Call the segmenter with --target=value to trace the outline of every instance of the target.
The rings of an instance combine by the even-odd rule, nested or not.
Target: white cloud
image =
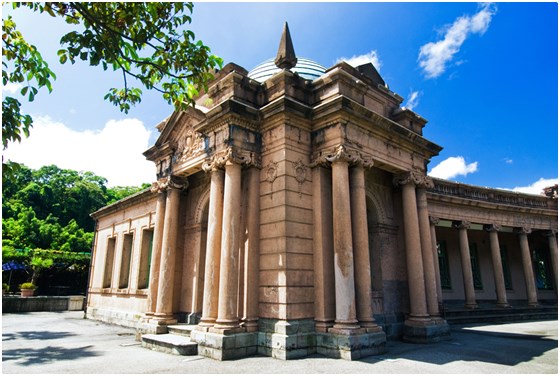
[[[513,189],[505,188],[506,190],[510,190],[522,193],[524,193],[540,195],[545,187],[549,187],[558,184],[558,178],[549,179],[541,178],[539,180],[527,186],[514,187]]]
[[[492,18],[496,12],[496,8],[495,4],[489,3],[481,4],[481,10],[473,16],[462,16],[456,19],[454,23],[446,28],[444,38],[436,42],[431,42],[426,44],[421,47],[418,59],[420,66],[424,71],[427,78],[435,78],[443,74],[446,68],[446,64],[452,60],[454,56],[459,50],[469,34],[484,34],[488,28]]]
[[[466,176],[467,174],[476,172],[478,169],[478,162],[474,162],[466,165],[465,159],[461,156],[455,157],[450,157],[445,160],[441,162],[431,170],[428,174],[430,176],[443,179],[450,179],[460,175]]]
[[[379,73],[380,72],[382,64],[380,59],[376,50],[373,50],[368,53],[361,55],[357,55],[350,57],[352,58],[347,58],[343,57],[338,59],[336,63],[343,61],[347,62],[350,65],[354,67],[369,63],[372,63]]]
[[[23,86],[22,84],[18,83],[13,83],[9,82],[5,85],[3,85],[2,90],[3,94],[7,93],[8,94],[13,95],[20,92],[20,91]]]
[[[79,171],[91,171],[100,176],[107,178],[109,186],[128,185],[137,186],[143,183],[155,181],[155,171],[154,164],[146,160],[142,153],[149,148],[150,131],[146,129],[141,121],[136,119],[110,120],[101,131],[74,131],[62,123],[54,121],[48,117],[34,117],[34,125],[31,130],[29,138],[23,139],[21,143],[11,143],[3,153],[4,158],[24,164],[31,168],[37,169],[45,165],[54,164],[61,168],[71,169]]]
[[[403,107],[408,109],[412,111],[419,103],[419,98],[421,94],[421,92],[417,91],[415,91],[411,93],[410,94],[405,105]]]

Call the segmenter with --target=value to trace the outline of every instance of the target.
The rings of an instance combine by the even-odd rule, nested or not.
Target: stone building
[[[422,136],[427,120],[400,105],[404,99],[390,90],[371,63],[355,68],[343,62],[327,69],[310,60],[296,57],[286,24],[276,59],[263,63],[250,72],[234,64],[227,64],[192,108],[172,115],[156,127],[160,133],[155,145],[143,154],[156,165],[157,177],[151,188],[92,213],[97,225],[87,304],[87,317],[137,328],[148,341],[178,322],[190,324],[190,338],[199,354],[221,360],[259,354],[288,359],[318,353],[337,358],[354,359],[385,351],[386,340],[399,339],[420,343],[437,341],[449,335],[449,326],[442,316],[442,307],[455,304],[474,309],[482,302],[500,307],[557,302],[557,187],[540,196],[466,185],[427,177],[427,163],[443,149]]]

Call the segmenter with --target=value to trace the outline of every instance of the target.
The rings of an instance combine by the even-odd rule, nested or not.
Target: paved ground
[[[2,373],[48,374],[87,373],[146,373],[150,374],[163,373],[233,373],[237,374],[310,373],[369,373],[373,374],[462,373],[558,373],[558,321],[546,321],[493,325],[465,325],[452,327],[452,339],[437,344],[415,345],[398,342],[388,342],[388,353],[352,362],[325,358],[317,355],[306,359],[285,361],[264,357],[255,357],[233,361],[220,362],[197,356],[177,356],[159,353],[142,348],[134,339],[134,330],[83,319],[83,312],[37,312],[22,314],[2,314]]]

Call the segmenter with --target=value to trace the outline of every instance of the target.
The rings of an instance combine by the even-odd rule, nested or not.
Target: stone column
[[[166,324],[177,321],[173,317],[173,292],[175,276],[176,245],[179,216],[180,193],[184,186],[174,181],[170,177],[168,183],[168,188],[164,224],[163,228],[161,256],[156,310],[154,320],[159,323]]]
[[[557,292],[558,292],[558,261],[557,250],[556,231],[551,230],[544,233],[548,238],[549,247],[551,264],[553,273],[554,284]]]
[[[205,327],[213,326],[218,315],[218,304],[221,250],[222,226],[224,186],[224,171],[220,169],[214,163],[204,166],[205,170],[210,172],[211,176],[208,221],[207,240],[205,266],[203,306],[201,321],[199,325]]]
[[[375,322],[373,317],[371,281],[371,271],[369,253],[368,226],[366,206],[365,175],[364,167],[361,165],[357,165],[350,169],[350,191],[352,234],[355,265],[356,298],[357,312],[357,318],[361,327],[366,329],[369,333],[382,330]]]
[[[434,259],[432,242],[426,193],[426,188],[433,187],[433,181],[428,177],[423,177],[421,183],[416,187],[416,193],[418,216],[421,243],[422,257],[426,293],[427,307],[429,315],[433,318],[440,318],[439,308],[438,304],[436,278],[434,263]]]
[[[531,232],[531,228],[523,227],[516,229],[519,240],[521,252],[524,274],[526,287],[527,291],[528,305],[531,306],[538,306],[537,293],[532,263],[531,256],[527,235]]]
[[[470,227],[470,223],[467,221],[456,221],[452,224],[459,231],[459,243],[461,259],[465,297],[465,307],[467,308],[474,309],[478,307],[475,296],[474,283],[472,272],[472,266],[467,231]]]
[[[499,243],[498,232],[501,226],[494,224],[489,225],[484,225],[484,230],[488,231],[490,244],[494,278],[496,289],[497,301],[496,305],[499,307],[510,307],[507,301],[506,289],[505,284]]]
[[[430,320],[427,311],[425,286],[422,255],[415,189],[419,178],[412,173],[405,173],[396,177],[394,183],[402,186],[403,217],[404,227],[408,281],[410,306],[410,313],[409,320],[426,322]]]
[[[155,220],[152,248],[152,252],[150,264],[149,291],[147,301],[147,315],[153,315],[156,310],[157,294],[158,290],[161,253],[161,249],[166,203],[166,190],[161,188],[159,184],[156,182],[152,184],[152,192],[157,192],[158,196],[157,196]]]
[[[221,247],[220,271],[218,311],[218,316],[214,328],[220,331],[230,330],[239,328],[239,319],[237,315],[238,281],[238,263],[240,216],[241,188],[241,165],[231,160],[226,161],[225,168],[224,199]]]
[[[258,327],[259,305],[259,261],[260,223],[259,219],[260,207],[260,170],[255,167],[248,168],[248,185],[247,232],[247,244],[245,250],[246,254],[244,258],[245,263],[244,267],[245,271],[244,276],[244,289],[245,289],[243,306],[244,316],[244,321],[243,326],[250,332],[257,331]]]
[[[354,271],[350,198],[349,185],[349,173],[348,169],[349,165],[346,159],[342,157],[336,157],[332,161],[333,219],[334,259],[335,298],[336,302],[336,317],[333,329],[343,330],[344,331],[359,329],[356,313]]]
[[[313,241],[313,250],[315,305],[315,324],[317,332],[327,332],[328,328],[332,327],[335,317],[335,285],[333,273],[334,267],[333,235],[332,192],[332,179],[329,175],[329,170],[319,165],[313,168],[313,228],[314,232]]]
[[[432,244],[432,250],[434,261],[434,271],[436,278],[436,284],[438,304],[440,305],[443,304],[443,300],[441,284],[441,277],[439,265],[439,260],[437,244],[437,239],[436,230],[435,226],[439,223],[439,218],[434,217],[430,216],[429,218],[430,222],[430,229]]]

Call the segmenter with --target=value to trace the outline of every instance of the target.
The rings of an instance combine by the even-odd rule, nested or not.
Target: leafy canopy
[[[88,62],[92,66],[101,66],[103,70],[111,69],[122,73],[122,86],[111,88],[104,97],[127,114],[131,107],[140,102],[143,93],[142,88],[161,92],[164,99],[178,109],[182,109],[191,104],[201,90],[206,90],[208,82],[212,79],[214,70],[222,67],[222,60],[211,54],[210,49],[200,41],[196,41],[193,31],[184,30],[183,26],[190,23],[193,3],[127,2],[54,2],[48,3],[30,2],[16,3],[13,8],[26,7],[36,12],[63,19],[67,24],[76,25],[77,30],[63,35],[60,40],[62,48],[58,52],[60,63],[75,63],[77,59]],[[2,81],[5,86],[9,83],[23,85],[20,94],[32,102],[41,88],[46,87],[50,93],[56,76],[35,46],[28,43],[17,29],[13,18],[9,15],[3,22]],[[12,141],[20,141],[22,136],[28,136],[32,121],[31,115],[21,113],[21,102],[7,95],[3,101],[2,139],[4,150]]]

